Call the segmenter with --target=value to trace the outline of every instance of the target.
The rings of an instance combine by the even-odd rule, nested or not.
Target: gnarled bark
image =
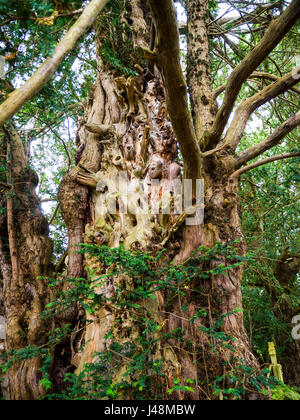
[[[244,256],[246,249],[241,228],[236,180],[232,181],[229,176],[234,172],[234,158],[225,151],[205,158],[203,162],[190,118],[180,114],[181,102],[187,111],[186,91],[181,91],[177,82],[183,78],[177,60],[178,50],[168,52],[169,44],[163,42],[169,35],[156,20],[157,39],[154,54],[162,72],[162,79],[156,74],[146,71],[135,77],[118,76],[99,59],[99,74],[93,90],[92,102],[86,108],[86,113],[78,132],[78,165],[64,180],[60,190],[60,201],[63,215],[69,230],[69,275],[74,275],[74,267],[82,267],[82,256],[75,254],[72,246],[81,242],[118,247],[121,243],[129,250],[154,251],[159,244],[167,245],[171,248],[167,256],[178,264],[189,258],[200,246],[213,247],[217,241],[224,243],[241,239],[239,250]],[[185,173],[196,179],[201,173],[204,178],[206,207],[204,224],[196,226],[185,226],[177,220],[175,215],[146,216],[130,209],[139,209],[139,196],[133,193],[129,197],[129,212],[123,215],[121,211],[110,214],[103,199],[116,191],[119,174],[124,173],[126,181],[136,179],[145,185],[156,179],[171,182],[181,177],[175,134],[185,158]],[[198,328],[204,320],[196,321],[194,326],[183,320],[193,318],[202,307],[203,302],[189,291],[183,303],[179,297],[170,310],[166,311],[164,300],[158,296],[156,309],[158,322],[165,326],[166,333],[181,326],[185,339],[194,341],[194,357],[181,349],[171,339],[167,347],[161,349],[167,381],[165,388],[173,386],[172,379],[179,375],[184,383],[186,379],[193,379],[197,384],[203,373],[205,362],[197,364],[197,357],[203,350],[208,351],[209,342]],[[95,352],[109,351],[111,339],[107,338],[116,318],[121,320],[113,335],[121,342],[133,340],[140,332],[126,311],[117,313],[110,300],[118,286],[131,290],[134,286],[131,278],[120,275],[99,284],[99,291],[108,299],[101,310],[95,315],[87,315],[87,320],[91,322],[85,330],[85,349],[73,353],[73,363],[79,373],[85,364],[93,361]],[[252,353],[243,322],[243,315],[234,311],[242,308],[241,291],[242,266],[234,269],[227,276],[218,275],[202,284],[207,303],[212,313],[222,315],[231,314],[224,317],[224,331],[235,339],[235,355],[257,370],[258,365]],[[174,11],[162,13],[161,4],[150,1],[155,20],[165,18],[176,25]],[[91,279],[105,273],[100,264],[86,256],[85,263],[94,273]],[[227,350],[219,360],[216,370],[222,369],[222,362],[232,360],[233,353]],[[179,395],[188,398],[204,398],[205,394],[196,386],[195,393]],[[196,167],[190,167],[192,154],[191,147],[197,150]],[[84,191],[84,199],[76,204],[74,198],[78,190]],[[169,53],[173,54],[175,70],[171,75]],[[162,198],[159,188],[152,198],[157,202]],[[135,2],[134,16],[146,16],[144,11],[137,12]],[[182,306],[187,303],[187,311],[183,313]],[[214,314],[211,323],[217,320]],[[122,204],[119,196],[118,207]],[[79,216],[84,213],[86,218]]]
[[[224,145],[221,150],[210,150],[218,145],[242,84],[291,28],[299,13],[299,0],[294,0],[283,15],[273,23],[260,43],[233,72],[226,86],[224,103],[217,114],[215,96],[211,89],[208,50],[207,17],[207,1],[201,3],[198,17],[196,1],[188,0],[189,30],[194,38],[189,40],[189,56],[198,61],[189,70],[190,90],[194,115],[191,119],[187,97],[187,88],[180,64],[177,23],[172,0],[135,0],[124,4],[121,19],[128,24],[134,22],[134,30],[121,41],[129,47],[135,67],[122,74],[120,66],[114,67],[100,55],[103,26],[96,21],[98,61],[98,76],[89,99],[84,106],[85,114],[78,122],[76,165],[63,179],[59,192],[59,202],[69,235],[67,278],[85,277],[91,281],[106,273],[102,263],[77,252],[80,243],[104,245],[114,248],[124,244],[126,250],[157,251],[167,246],[167,259],[178,264],[184,263],[202,246],[212,248],[218,241],[224,244],[239,240],[239,254],[245,255],[246,247],[241,227],[238,183],[241,172],[235,172],[244,156],[236,158],[230,145]],[[164,294],[156,293],[157,301],[148,309],[157,314],[155,319],[166,334],[181,327],[184,341],[193,343],[190,353],[170,338],[162,348],[157,347],[155,356],[163,360],[165,398],[174,378],[181,377],[183,384],[188,378],[195,381],[194,393],[177,393],[178,398],[207,398],[199,382],[205,378],[207,387],[215,376],[223,374],[226,363],[233,368],[240,361],[259,371],[259,366],[252,352],[243,322],[242,308],[241,285],[243,266],[235,266],[227,275],[217,274],[205,280],[194,279],[185,297],[179,296],[167,309]],[[5,286],[5,314],[8,330],[6,346],[10,349],[43,343],[44,324],[38,317],[46,300],[46,285],[38,276],[49,274],[51,246],[47,238],[47,228],[38,207],[34,190],[36,183],[35,175],[26,168],[26,159],[20,148],[14,146],[18,139],[14,130],[8,134],[12,162],[7,185],[12,181],[14,195],[7,198],[8,210],[7,227],[3,228],[9,243],[9,259],[0,240],[1,271]],[[127,308],[114,308],[111,298],[119,287],[131,291],[135,289],[134,279],[121,273],[98,282],[96,291],[107,300],[96,314],[83,314],[88,323],[84,333],[85,345],[83,350],[78,342],[68,348],[68,360],[80,374],[85,364],[95,360],[95,352],[110,351],[110,330],[120,344],[137,339],[140,331]],[[195,226],[184,226],[186,214],[164,214],[163,209],[157,214],[144,214],[141,210],[141,196],[137,190],[147,188],[153,179],[157,179],[172,187],[182,176],[179,148],[181,152],[184,167],[183,176],[194,180],[204,178],[205,214],[203,223]],[[36,398],[42,391],[39,385],[39,359],[14,365],[9,374],[12,399]],[[209,352],[209,339],[199,327],[213,325],[220,315],[224,318],[223,332],[232,337],[234,350],[219,346],[217,356]],[[128,193],[128,212],[122,212],[123,196],[119,193],[115,201],[120,175],[124,182],[136,180],[138,184]],[[54,319],[61,325],[65,322],[74,324],[82,315],[76,306]],[[283,127],[257,149],[272,146],[281,139]],[[151,192],[151,202],[162,204],[162,189],[158,187]],[[120,380],[129,362],[125,356],[122,370],[113,373],[115,382]],[[209,321],[196,316],[204,306],[209,312]],[[34,199],[32,204],[19,182],[21,178]],[[256,150],[250,150],[246,158],[256,155]],[[215,268],[218,261],[212,261],[208,268]],[[199,286],[201,295],[193,293]],[[62,373],[70,366],[61,366]],[[137,57],[137,50],[142,53],[142,58]],[[17,205],[25,202],[25,209]],[[116,204],[116,211],[108,211]],[[195,323],[188,321],[196,317]]]
[[[48,224],[41,211],[38,199],[35,192],[38,181],[36,173],[29,168],[27,158],[21,140],[12,125],[3,132],[2,139],[7,145],[7,183],[9,188],[6,194],[7,217],[2,217],[1,228],[2,233],[0,251],[2,277],[4,281],[3,298],[4,314],[6,325],[5,350],[10,351],[15,350],[28,346],[38,346],[44,343],[45,337],[48,327],[40,317],[48,298],[48,288],[46,278],[50,273],[51,267],[50,260],[52,253],[52,244],[48,237]],[[10,399],[22,400],[35,399],[44,392],[39,383],[41,377],[39,370],[41,364],[40,359],[36,358],[32,360],[25,360],[21,362],[15,362],[8,372],[7,384]]]

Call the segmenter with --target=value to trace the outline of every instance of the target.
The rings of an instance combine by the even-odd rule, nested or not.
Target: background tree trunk
[[[7,210],[7,215],[1,217],[0,227],[1,231],[0,250],[1,270],[3,285],[3,314],[5,318],[6,330],[5,350],[9,352],[28,346],[38,346],[44,343],[46,334],[49,328],[40,317],[48,298],[48,285],[45,277],[49,276],[51,269],[52,244],[48,237],[48,224],[41,211],[38,198],[34,190],[38,184],[38,178],[36,174],[28,165],[28,159],[21,141],[15,129],[12,125],[5,130],[1,137],[2,149],[7,147],[7,189],[5,194]],[[17,400],[37,399],[44,391],[39,383],[41,376],[39,372],[40,362],[39,358],[14,363],[8,373],[5,393],[9,395],[10,399]]]
[[[300,257],[286,248],[280,257],[274,271],[274,275],[282,289],[282,293],[278,293],[276,288],[267,290],[270,294],[272,301],[275,315],[287,325],[287,331],[278,336],[276,342],[277,346],[284,349],[283,357],[281,362],[283,366],[284,380],[291,386],[299,387],[300,381],[300,368],[299,364],[300,350],[300,340],[292,339],[290,331],[294,327],[292,324],[292,320],[294,316],[299,314],[299,307],[293,307],[289,300],[289,295],[294,286],[297,281],[297,275],[299,274],[300,264]]]

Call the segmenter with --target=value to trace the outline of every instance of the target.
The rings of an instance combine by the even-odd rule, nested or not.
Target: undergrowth
[[[184,264],[177,266],[167,260],[164,250],[155,254],[126,251],[123,246],[114,249],[104,246],[82,244],[79,251],[101,268],[102,275],[98,275],[96,270],[89,269],[88,278],[65,278],[58,276],[54,279],[49,279],[49,286],[53,290],[54,298],[46,307],[41,316],[46,320],[55,320],[57,316],[75,305],[91,317],[82,316],[80,322],[76,326],[69,324],[50,330],[45,341],[39,346],[33,346],[11,351],[6,355],[6,362],[0,366],[3,374],[14,364],[26,359],[41,357],[42,365],[40,370],[41,384],[45,391],[43,398],[50,400],[87,400],[131,398],[136,400],[143,399],[180,399],[199,390],[202,399],[244,399],[247,393],[254,392],[267,395],[271,387],[278,396],[278,382],[273,378],[268,377],[269,370],[257,371],[235,356],[235,339],[224,332],[223,321],[225,317],[242,310],[238,308],[230,314],[217,314],[211,308],[211,304],[202,284],[218,275],[226,276],[230,270],[244,263],[249,257],[242,257],[238,255],[235,243],[226,245],[218,243],[213,249],[201,248]],[[86,363],[79,371],[70,366],[64,377],[64,386],[58,390],[52,369],[53,359],[57,348],[66,345],[71,336],[81,337],[77,342],[76,352],[80,354],[88,343],[84,343],[83,334],[89,323],[96,322],[98,312],[105,306],[118,313],[120,317],[116,316],[106,337],[106,351],[95,353],[92,363]],[[197,379],[189,378],[184,381],[178,373],[171,378],[166,374],[164,353],[157,350],[168,346],[193,355],[198,374]],[[152,311],[153,306],[150,302],[156,302],[158,293],[163,294],[166,303],[164,309],[166,316],[174,307],[174,300],[180,301],[182,308],[182,316],[191,328],[196,329],[207,344],[205,348],[201,343],[187,338],[185,329],[181,327],[171,330],[167,328],[167,321]],[[121,321],[121,315],[125,311],[132,318],[134,327],[140,333],[136,335],[128,334],[128,341],[121,341],[116,333]],[[120,277],[130,276],[132,287],[126,288],[122,282],[115,284],[114,293],[108,298],[99,286]],[[188,305],[191,295],[198,305],[193,317],[189,317]],[[224,352],[231,354],[230,360],[224,361]],[[67,282],[70,287],[62,289],[62,285]]]

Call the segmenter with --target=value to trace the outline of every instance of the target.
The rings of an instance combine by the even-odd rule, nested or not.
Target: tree
[[[247,249],[241,224],[239,182],[243,174],[264,164],[299,156],[300,152],[296,149],[250,162],[281,144],[300,123],[300,114],[292,100],[298,93],[299,67],[295,70],[288,61],[286,74],[279,74],[271,56],[273,51],[289,37],[300,16],[300,0],[293,0],[289,5],[278,1],[262,7],[257,3],[231,2],[240,12],[240,17],[218,19],[218,5],[205,1],[187,0],[183,3],[187,16],[187,25],[180,30],[187,34],[186,81],[180,60],[179,34],[174,5],[171,0],[134,0],[122,2],[112,1],[94,23],[97,77],[88,99],[84,102],[82,115],[78,119],[76,165],[65,174],[59,188],[58,201],[68,234],[68,267],[63,276],[68,279],[87,279],[93,283],[103,274],[108,277],[96,286],[104,301],[96,312],[83,314],[77,304],[55,317],[54,326],[77,325],[86,317],[85,346],[81,351],[79,337],[64,344],[64,353],[58,345],[53,350],[55,376],[62,376],[71,362],[81,374],[85,364],[94,361],[94,352],[111,351],[111,333],[120,345],[135,340],[142,330],[126,306],[121,310],[111,302],[118,289],[135,290],[135,278],[116,272],[112,280],[104,263],[96,259],[94,254],[77,252],[79,244],[105,246],[114,249],[124,245],[126,252],[161,252],[164,248],[166,263],[181,267],[205,249],[213,249],[219,244],[235,246],[239,255],[245,258]],[[244,258],[237,262],[225,253],[205,262],[199,268],[209,274],[206,278],[194,277],[184,291],[171,296],[166,291],[156,290],[154,304],[146,303],[146,309],[153,314],[153,320],[169,338],[155,350],[155,357],[162,361],[164,397],[167,389],[177,388],[176,378],[180,376],[183,386],[191,381],[195,384],[193,390],[177,389],[177,397],[204,398],[209,394],[199,385],[199,378],[206,375],[208,388],[211,379],[242,364],[259,373],[259,365],[252,351],[243,321],[241,285],[244,265]],[[29,82],[8,96],[0,107],[3,130],[1,155],[8,155],[7,172],[1,186],[7,209],[1,220],[0,256],[2,277],[5,286],[3,303],[7,326],[7,350],[43,345],[44,332],[51,327],[39,318],[50,296],[45,277],[54,275],[47,225],[40,211],[34,190],[37,184],[35,174],[28,170],[28,160],[17,126],[20,117],[16,114],[15,123],[4,124],[49,81],[48,77],[39,80],[34,86]],[[132,211],[126,214],[103,212],[101,207],[106,190],[114,191],[120,172],[125,173],[128,180],[136,179],[147,185],[155,178],[171,183],[181,178],[204,181],[205,210],[203,223],[190,226],[185,224],[187,213],[154,216]],[[254,113],[278,98],[289,100],[292,113],[263,139],[247,148],[239,147],[246,133],[247,124]],[[8,374],[11,399],[35,399],[44,392],[39,381],[40,357],[14,363]],[[210,354],[211,341],[207,334],[221,317],[222,323],[218,327],[226,337],[231,337],[229,346],[215,342],[218,355],[206,361],[206,353]],[[190,348],[177,344],[172,334],[180,329],[183,342],[193,344]],[[49,59],[51,76],[69,48],[62,52],[58,61]],[[29,8],[26,15],[16,15],[12,20],[21,18],[30,23],[33,11]],[[63,293],[73,292],[74,282],[64,282]],[[133,193],[130,197],[132,207],[138,209],[138,199]],[[90,13],[95,16],[105,2],[95,1],[97,8]],[[128,357],[121,354],[123,372],[128,364]],[[193,212],[196,208],[196,191],[193,187]],[[227,272],[220,268],[220,262],[231,267]],[[227,65],[233,68],[226,82]],[[237,36],[240,45],[232,41],[232,34]],[[159,201],[161,192],[158,187],[155,200]],[[241,46],[247,44],[250,51],[244,52]],[[213,373],[202,372],[209,365]],[[56,10],[52,18],[58,18],[60,11]],[[200,313],[205,308],[210,318]],[[64,145],[70,164],[70,153]],[[6,93],[12,88],[9,84],[5,88]],[[21,98],[16,107],[15,97]],[[219,58],[211,54],[212,48]],[[113,379],[120,382],[118,374]]]
[[[247,177],[243,178],[242,199],[245,204],[245,210],[243,218],[243,230],[247,239],[249,246],[255,254],[253,261],[248,264],[245,274],[243,300],[247,329],[250,333],[251,342],[260,356],[262,363],[267,362],[266,356],[270,338],[276,342],[278,356],[283,369],[284,381],[292,385],[298,385],[298,341],[291,338],[291,321],[299,311],[299,291],[297,283],[297,275],[299,271],[299,260],[294,212],[298,210],[293,191],[293,185],[297,185],[298,170],[296,166],[297,162],[286,165],[284,161],[278,161],[276,165],[263,166],[254,171],[249,172]],[[267,173],[267,177],[262,176]],[[278,231],[278,226],[282,227]]]

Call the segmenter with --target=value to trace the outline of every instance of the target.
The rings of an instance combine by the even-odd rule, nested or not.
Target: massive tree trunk
[[[111,352],[111,335],[121,345],[135,342],[141,333],[141,326],[136,321],[132,310],[125,306],[121,309],[112,303],[118,289],[134,291],[137,286],[133,277],[124,273],[98,278],[109,273],[105,264],[88,254],[77,253],[81,243],[117,248],[123,245],[126,250],[156,253],[165,249],[164,264],[183,265],[195,255],[201,256],[201,250],[234,243],[240,256],[245,256],[247,250],[241,227],[238,187],[239,176],[246,169],[237,170],[248,161],[278,143],[298,122],[298,117],[281,127],[259,145],[236,157],[235,151],[252,111],[296,83],[291,74],[281,78],[261,95],[255,95],[238,108],[234,121],[223,142],[221,137],[242,84],[280,41],[296,20],[295,12],[298,1],[293,2],[287,13],[277,20],[278,31],[268,32],[249,58],[242,61],[232,74],[226,87],[224,102],[219,112],[211,84],[208,30],[208,1],[187,0],[188,32],[187,74],[192,119],[187,101],[187,88],[180,64],[177,27],[173,2],[157,0],[132,0],[110,4],[105,15],[96,21],[98,75],[78,123],[76,165],[63,179],[58,196],[69,237],[67,272],[61,276],[67,279],[85,278],[91,282],[97,282],[95,292],[104,298],[103,306],[94,313],[83,313],[77,304],[55,317],[52,325],[77,324],[82,333],[82,318],[88,321],[83,336],[78,332],[63,350],[59,345],[54,351],[53,379],[58,392],[64,374],[71,366],[80,374],[86,364],[98,360],[94,353]],[[177,378],[186,386],[192,380],[194,391],[178,388],[176,398],[219,398],[223,394],[214,395],[211,385],[216,377],[223,377],[221,388],[233,388],[226,373],[231,372],[245,386],[245,371],[255,376],[259,367],[250,347],[243,321],[241,287],[243,264],[235,264],[232,253],[231,259],[220,253],[198,268],[209,275],[193,279],[185,288],[185,292],[170,296],[169,291],[157,291],[155,301],[143,303],[164,336],[162,343],[155,346],[151,357],[162,360],[161,397],[168,398]],[[3,305],[7,327],[6,350],[44,344],[45,324],[39,317],[47,300],[47,286],[41,276],[51,276],[51,246],[45,221],[40,211],[34,189],[37,183],[36,176],[28,167],[23,146],[14,128],[5,129],[8,158],[8,172],[6,186],[7,216],[0,219],[1,238],[0,252]],[[16,362],[9,371],[8,380],[11,399],[36,399],[42,392],[39,381],[40,359]],[[187,179],[193,180],[190,208],[176,213],[175,204],[178,181]],[[153,206],[164,205],[162,184],[173,190],[171,212],[164,211],[145,213],[141,207],[149,198]],[[115,383],[122,383],[130,358],[119,353],[122,363],[106,365]],[[201,179],[204,184],[204,221],[196,211],[199,207],[196,184]],[[140,195],[155,180],[161,181],[144,198]],[[125,199],[120,183],[125,192],[127,182],[131,182],[127,198],[128,210],[124,212]],[[226,274],[217,266],[221,263],[233,266]],[[173,331],[181,331],[180,342],[174,340]],[[67,290],[75,285],[66,281],[63,287]],[[198,223],[187,222],[195,214]],[[117,396],[131,398],[125,391]],[[127,382],[136,380],[128,374]]]
[[[28,346],[39,346],[45,342],[45,335],[49,328],[40,317],[48,298],[48,286],[45,277],[49,276],[51,268],[50,261],[52,253],[52,244],[48,237],[48,224],[41,211],[35,189],[38,184],[38,178],[35,172],[28,166],[28,157],[25,152],[23,144],[14,127],[11,125],[3,130],[1,137],[1,151],[7,156],[6,163],[7,172],[2,192],[2,206],[6,207],[7,211],[1,214],[0,223],[1,234],[0,247],[2,294],[1,314],[4,318],[6,326],[5,345],[5,350],[9,352]],[[6,398],[15,399],[37,399],[43,392],[40,382],[41,376],[39,372],[41,360],[37,357],[33,359],[20,361],[13,364],[4,382],[5,387],[4,394]]]
[[[201,174],[204,181],[205,201],[205,215],[204,222],[195,226],[185,226],[186,215],[145,215],[140,212],[139,196],[132,191],[129,197],[129,212],[124,214],[120,211],[121,198],[115,215],[104,209],[104,197],[117,191],[120,172],[129,181],[136,180],[145,186],[150,184],[152,179],[165,180],[169,185],[182,178],[178,147],[167,110],[163,81],[157,67],[140,59],[132,48],[131,54],[139,75],[122,75],[99,56],[98,61],[99,73],[89,100],[85,107],[85,115],[80,121],[77,138],[77,166],[64,179],[60,189],[59,198],[63,216],[69,230],[69,254],[68,277],[85,276],[84,265],[97,272],[90,279],[105,273],[101,265],[88,257],[84,260],[82,254],[75,253],[79,243],[106,245],[114,248],[123,244],[127,250],[155,251],[167,247],[167,259],[178,264],[185,262],[201,245],[212,249],[218,241],[224,244],[239,240],[238,248],[240,255],[245,255],[246,248],[241,227],[237,178],[229,178],[235,169],[230,149],[204,157]],[[167,397],[167,387],[172,388],[174,378],[181,377],[184,384],[187,379],[193,379],[197,385],[206,375],[208,383],[215,376],[223,374],[226,362],[230,367],[233,357],[257,370],[258,366],[252,353],[244,326],[242,313],[235,310],[242,308],[241,285],[243,266],[234,267],[227,275],[211,276],[207,281],[199,280],[190,285],[191,290],[201,282],[204,299],[189,291],[184,298],[179,296],[171,308],[166,309],[165,297],[158,293],[156,307],[156,321],[163,325],[166,333],[182,327],[184,339],[193,341],[193,350],[191,354],[180,348],[171,340],[160,352],[165,361],[164,365],[167,380],[163,397]],[[84,350],[73,353],[72,362],[80,373],[85,364],[95,360],[94,352],[109,351],[111,341],[108,336],[117,318],[122,320],[114,334],[120,343],[137,338],[139,331],[127,310],[122,313],[114,308],[109,299],[120,285],[130,290],[135,287],[131,278],[117,276],[100,287],[102,294],[107,297],[107,302],[96,315],[85,314],[90,322],[86,329]],[[216,110],[209,79],[208,39],[197,38],[206,51],[202,52],[203,58],[198,61],[202,71],[189,72],[190,83],[199,102],[195,102],[195,122],[198,138],[205,142],[206,130],[212,126]],[[128,4],[122,18],[126,23],[134,21],[133,37],[121,41],[141,48],[145,57],[152,58],[149,50],[154,48],[155,31],[145,2],[136,0]],[[222,349],[220,356],[207,361],[205,355],[209,350],[210,340],[199,330],[199,326],[212,326],[219,316],[224,316],[224,332],[231,337],[235,351]],[[207,308],[210,315],[209,321],[200,318],[192,325],[190,321],[202,308]],[[191,25],[191,34],[198,30],[205,36],[205,10],[199,27]],[[204,398],[208,395],[196,385],[192,398]],[[98,48],[101,52],[101,39],[105,38],[102,27],[99,23],[98,30]],[[162,199],[159,187],[151,198],[154,202]],[[193,169],[185,165],[184,176],[193,176]],[[68,320],[73,319],[77,312],[75,307],[71,312],[65,315]],[[203,92],[198,92],[196,79],[200,77]],[[179,398],[192,396],[182,393]],[[191,13],[198,11],[191,6]],[[120,374],[116,374],[116,380],[120,380]],[[218,263],[212,262],[212,268]]]

